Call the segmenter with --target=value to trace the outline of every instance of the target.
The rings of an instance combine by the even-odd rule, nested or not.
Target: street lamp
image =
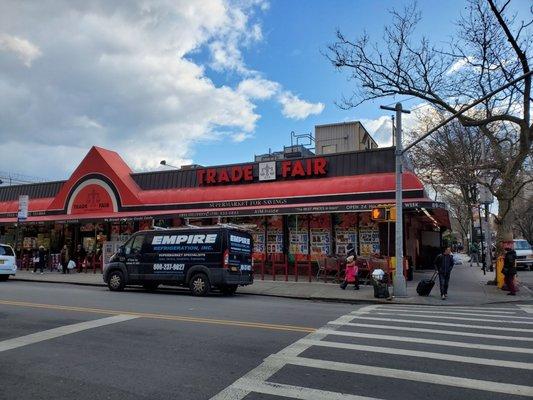
[[[160,165],[166,166],[177,169],[181,169],[180,168],[167,163],[166,160],[161,160],[160,163]]]

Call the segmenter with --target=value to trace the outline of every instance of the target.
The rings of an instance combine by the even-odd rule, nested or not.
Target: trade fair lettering
[[[228,183],[233,183],[252,182],[256,180],[253,173],[253,164],[248,165],[228,167],[201,169],[197,170],[197,178],[199,186]],[[318,176],[323,176],[327,174],[327,160],[322,157],[318,157],[299,160],[287,160],[281,161],[281,177],[285,179],[288,178],[296,178]]]

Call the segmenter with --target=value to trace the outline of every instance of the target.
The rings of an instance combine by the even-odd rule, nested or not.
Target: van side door
[[[125,245],[124,250],[125,263],[129,277],[133,280],[138,280],[140,276],[142,269],[142,265],[143,261],[141,252],[145,236],[144,234],[138,234],[131,240]]]

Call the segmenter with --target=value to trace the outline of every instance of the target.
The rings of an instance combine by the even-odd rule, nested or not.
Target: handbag
[[[40,259],[39,257],[33,257],[33,263],[35,264],[39,263]]]
[[[70,270],[74,269],[76,267],[76,263],[72,260],[70,260],[67,265],[67,268]]]

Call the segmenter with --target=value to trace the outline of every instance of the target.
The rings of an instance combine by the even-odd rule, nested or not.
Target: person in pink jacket
[[[346,262],[345,277],[343,281],[340,286],[343,291],[350,284],[354,284],[354,289],[359,291],[358,274],[358,267],[355,262],[355,255],[351,255],[347,257]]]

